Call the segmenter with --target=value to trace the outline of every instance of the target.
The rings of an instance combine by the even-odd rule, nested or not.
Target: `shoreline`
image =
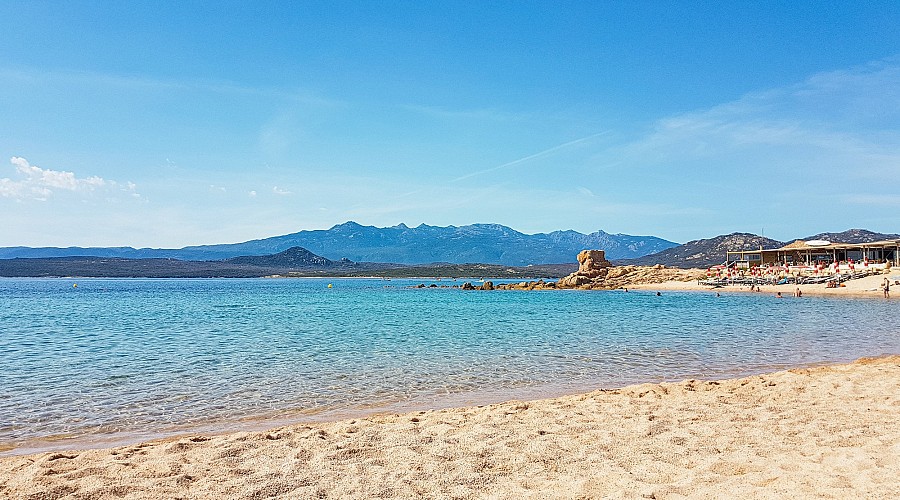
[[[707,380],[726,380],[765,374],[783,370],[811,368],[852,362],[847,359],[794,364],[777,363],[707,376],[697,373],[686,373],[682,376],[641,378],[640,380],[606,386],[593,382],[549,382],[544,384],[513,389],[481,389],[454,393],[425,395],[403,400],[390,399],[361,406],[306,409],[280,410],[267,415],[253,415],[230,419],[215,419],[200,423],[178,425],[156,430],[134,430],[83,435],[76,437],[65,435],[18,441],[15,446],[0,442],[0,460],[11,457],[94,449],[101,450],[135,445],[145,442],[167,441],[198,434],[206,436],[230,435],[239,432],[260,432],[279,427],[332,423],[352,419],[361,419],[390,414],[400,414],[502,404],[509,401],[547,400],[580,395],[598,391],[616,391],[635,385],[675,383],[686,379]],[[892,354],[884,354],[876,357],[884,357]]]
[[[137,498],[333,495],[337,497],[484,496],[560,497],[713,495],[727,489],[738,495],[862,496],[900,494],[900,427],[900,356],[895,354],[843,364],[826,364],[734,379],[651,383],[545,399],[402,413],[381,413],[365,417],[318,423],[302,423],[258,431],[213,435],[191,434],[122,447],[0,457],[0,496],[83,495],[100,498],[121,495]]]
[[[748,285],[738,286],[731,285],[719,287],[712,287],[700,284],[696,281],[685,282],[681,281],[669,281],[658,283],[628,285],[628,289],[655,291],[685,291],[730,294],[735,293],[767,294],[774,295],[781,291],[783,298],[790,298],[798,287],[804,295],[823,297],[866,298],[888,300],[895,300],[900,297],[900,286],[893,284],[895,280],[900,280],[900,274],[893,273],[889,275],[874,275],[845,282],[846,287],[826,288],[824,284],[807,284],[761,285],[758,292],[750,292]],[[884,299],[881,284],[885,276],[890,278],[892,284],[891,297]]]

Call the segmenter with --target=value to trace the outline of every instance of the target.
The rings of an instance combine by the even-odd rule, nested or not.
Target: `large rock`
[[[575,287],[584,285],[605,279],[611,265],[611,263],[605,259],[605,252],[601,250],[583,250],[578,254],[579,270],[559,280],[558,286],[567,287]]]
[[[610,262],[605,259],[605,252],[602,250],[583,250],[578,254],[577,259],[579,263],[579,269],[575,274],[592,278],[599,276],[603,270],[612,266]]]

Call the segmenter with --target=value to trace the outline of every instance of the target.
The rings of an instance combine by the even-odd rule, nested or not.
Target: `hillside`
[[[336,262],[317,255],[302,247],[292,247],[284,251],[272,255],[254,256],[242,256],[225,259],[224,262],[230,264],[283,269],[314,268],[330,268],[339,265],[347,266],[353,263],[347,260]]]
[[[615,263],[622,265],[653,265],[660,264],[670,267],[693,268],[705,268],[725,262],[726,251],[757,249],[761,248],[776,248],[784,245],[783,242],[748,233],[734,233],[727,235],[723,235],[708,239],[695,240],[654,254],[635,259],[621,260]]]
[[[769,249],[784,246],[783,242],[747,233],[733,233],[728,235],[723,235],[713,238],[696,240],[653,254],[634,259],[618,259],[617,264],[646,265],[662,264],[666,266],[686,268],[694,267],[703,268],[724,263],[726,251],[748,250],[760,248]],[[833,242],[852,243],[863,243],[900,238],[900,235],[879,233],[863,229],[851,229],[836,233],[821,233],[800,239],[804,241],[815,240],[824,240]]]
[[[822,233],[803,238],[804,241],[817,240],[824,240],[832,242],[849,243],[866,243],[891,239],[899,239],[900,235],[896,234],[890,234],[878,233],[863,229],[851,229],[838,233]]]

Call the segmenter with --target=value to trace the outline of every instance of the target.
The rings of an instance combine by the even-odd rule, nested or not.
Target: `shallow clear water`
[[[215,280],[0,279],[0,445],[37,449],[94,439],[155,436],[195,428],[230,430],[247,421],[295,420],[359,414],[385,408],[425,408],[549,395],[638,382],[735,376],[809,363],[853,360],[859,357],[900,352],[900,305],[896,301],[807,297],[776,299],[766,294],[663,293],[608,291],[472,291],[407,288],[423,280],[335,280],[301,279]]]

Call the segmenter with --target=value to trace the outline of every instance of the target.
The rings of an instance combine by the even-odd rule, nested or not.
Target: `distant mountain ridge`
[[[127,258],[170,258],[195,261],[222,260],[242,256],[272,255],[298,246],[334,262],[345,259],[357,262],[378,262],[417,265],[441,262],[457,264],[478,263],[518,266],[569,263],[582,249],[603,248],[610,259],[634,258],[675,247],[677,243],[651,236],[637,236],[607,233],[603,231],[585,234],[570,230],[528,235],[498,224],[479,224],[445,227],[422,225],[412,228],[404,224],[383,228],[361,225],[352,221],[337,225],[327,230],[312,230],[233,244],[192,246],[179,249],[136,249],[128,247],[100,248],[40,248],[14,247],[0,248],[0,258],[38,258],[84,256]]]
[[[633,259],[618,260],[616,264],[649,265],[661,264],[668,267],[695,268],[704,268],[724,263],[727,251],[780,248],[788,243],[748,233],[734,233],[727,235],[721,235],[713,238],[696,240],[656,253]],[[838,233],[823,233],[799,239],[804,241],[817,240],[845,243],[866,243],[891,239],[900,239],[900,235],[879,233],[863,229],[851,229]]]
[[[817,240],[822,240],[840,243],[867,243],[892,239],[900,239],[900,234],[890,234],[878,233],[863,229],[851,229],[838,233],[821,233],[801,239],[804,241]]]

